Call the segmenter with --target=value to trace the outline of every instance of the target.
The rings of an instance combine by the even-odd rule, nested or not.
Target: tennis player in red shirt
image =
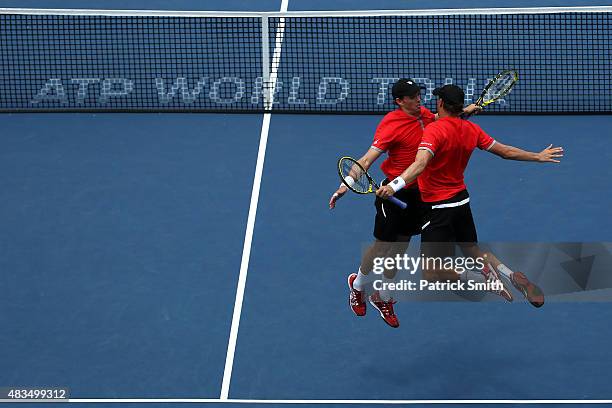
[[[455,85],[446,85],[434,90],[434,95],[438,97],[437,104],[439,119],[425,129],[415,160],[403,173],[377,191],[377,196],[387,198],[418,178],[418,184],[424,206],[424,215],[421,236],[422,243],[459,243],[464,252],[472,256],[486,256],[487,266],[483,272],[470,271],[460,274],[448,269],[423,269],[424,278],[430,280],[440,280],[484,277],[485,280],[499,279],[500,274],[510,282],[537,308],[544,304],[544,295],[536,285],[530,282],[523,273],[511,271],[490,253],[483,254],[477,246],[477,235],[469,203],[470,199],[464,180],[464,173],[473,150],[477,148],[487,151],[508,160],[513,160],[558,163],[563,154],[563,148],[550,145],[539,153],[526,151],[498,142],[488,135],[475,123],[460,118],[465,97],[463,90]],[[504,288],[500,294],[511,302],[512,294]]]
[[[392,86],[392,93],[397,109],[385,115],[377,127],[372,144],[368,150],[358,161],[366,170],[385,152],[389,155],[382,163],[381,168],[386,177],[383,185],[396,178],[414,161],[423,135],[423,129],[435,120],[436,116],[421,104],[421,87],[409,79],[400,79]],[[351,308],[356,315],[361,316],[366,314],[365,289],[376,277],[372,277],[373,262],[374,258],[392,256],[406,252],[411,236],[421,233],[420,195],[417,184],[414,180],[396,191],[395,196],[408,204],[408,208],[403,210],[389,202],[378,197],[375,202],[376,212],[374,231],[375,242],[363,255],[359,271],[348,276],[348,283],[350,291],[349,301]],[[386,290],[370,295],[369,301],[379,312],[384,321],[392,327],[399,327],[399,322],[393,308],[394,301]],[[347,187],[342,183],[329,202],[329,209],[335,208],[336,202],[347,192]],[[382,280],[391,280],[395,274],[395,270],[386,270]],[[474,112],[477,108],[474,104],[466,108],[466,112]]]

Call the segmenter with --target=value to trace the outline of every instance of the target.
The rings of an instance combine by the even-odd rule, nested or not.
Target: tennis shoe
[[[497,286],[501,288],[496,290],[492,289],[488,291],[491,293],[493,293],[505,299],[506,301],[511,302],[513,301],[513,296],[511,292],[506,288],[498,272],[488,263],[482,272],[486,279],[488,283],[491,283],[497,281],[500,283]]]
[[[357,277],[357,273],[353,273],[348,276],[348,285],[350,290],[349,297],[349,304],[353,312],[358,316],[364,316],[366,313],[366,304],[364,300],[364,292],[358,290],[353,287],[354,282]]]
[[[534,284],[535,283],[530,282],[526,275],[520,272],[514,272],[511,276],[511,281],[514,287],[521,292],[526,299],[536,308],[543,306],[544,302],[544,294],[539,287]]]
[[[399,327],[399,322],[397,316],[395,315],[393,306],[396,302],[391,299],[390,301],[383,301],[380,297],[379,293],[375,291],[375,293],[369,296],[369,300],[370,304],[378,310],[382,319],[390,326],[394,328]]]

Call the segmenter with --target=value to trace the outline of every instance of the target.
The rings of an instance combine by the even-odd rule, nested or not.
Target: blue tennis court
[[[150,406],[236,405],[350,405],[442,400],[611,400],[610,301],[573,301],[553,296],[541,310],[522,302],[408,302],[395,305],[402,327],[389,329],[374,312],[357,319],[347,306],[346,276],[357,269],[362,250],[372,239],[373,199],[347,194],[332,212],[326,206],[339,181],[335,163],[340,155],[361,155],[369,146],[382,114],[361,115],[230,113],[3,113],[0,140],[0,271],[0,328],[0,388],[69,387],[71,404],[112,407],[146,402]],[[481,115],[472,119],[499,141],[537,152],[552,143],[566,149],[562,164],[551,166],[506,161],[476,151],[466,174],[479,236],[485,242],[550,243],[608,243],[612,229],[610,128],[612,115],[521,115]],[[89,2],[88,9],[218,10],[220,6],[207,1]],[[371,2],[288,0],[288,10],[369,10]],[[227,11],[280,11],[281,1],[253,2],[230,0],[221,5]],[[78,1],[0,1],[0,7],[41,8],[84,8]],[[375,6],[379,9],[458,8],[456,2],[439,0],[432,5],[385,0]],[[513,7],[572,7],[570,1],[515,1]],[[460,4],[466,8],[504,7],[504,2],[481,0]],[[290,75],[281,57],[278,74],[285,79],[284,98],[291,98]],[[575,103],[604,99],[585,92]],[[583,1],[580,6],[609,6],[611,2]],[[342,83],[330,83],[330,92],[342,91]]]

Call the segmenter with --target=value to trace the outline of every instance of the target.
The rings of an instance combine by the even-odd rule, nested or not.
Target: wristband
[[[401,176],[397,176],[391,183],[387,184],[390,185],[392,189],[396,192],[400,190],[405,187],[406,184],[404,180]]]
[[[354,183],[355,185],[355,180],[350,176],[346,176],[344,179],[345,183],[350,187],[353,187]]]

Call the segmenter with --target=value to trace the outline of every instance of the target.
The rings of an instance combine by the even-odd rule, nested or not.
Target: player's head
[[[421,90],[422,88],[414,81],[410,79],[402,78],[395,83],[392,88],[392,94],[394,101],[394,103],[401,107],[410,111],[413,110],[418,109],[420,105]]]
[[[458,85],[444,85],[444,86],[434,89],[433,94],[438,97],[437,106],[439,112],[442,109],[452,115],[457,115],[462,114],[465,97],[464,91]]]

